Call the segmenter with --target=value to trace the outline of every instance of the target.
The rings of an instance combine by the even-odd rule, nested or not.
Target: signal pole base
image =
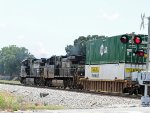
[[[144,107],[149,107],[150,105],[150,98],[147,94],[147,96],[142,96],[141,99],[141,105]]]

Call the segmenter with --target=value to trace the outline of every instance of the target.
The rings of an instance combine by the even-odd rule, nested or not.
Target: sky
[[[65,48],[68,45],[73,44],[73,41],[79,37],[79,36],[96,35],[114,36],[117,35],[134,32],[138,34],[148,34],[147,31],[148,28],[147,23],[148,21],[145,17],[145,29],[140,30],[141,17],[141,13],[145,13],[146,16],[150,16],[150,0],[0,0],[0,48],[11,45],[15,45],[19,47],[24,47],[28,49],[31,54],[38,58],[48,58],[53,55],[66,55]]]

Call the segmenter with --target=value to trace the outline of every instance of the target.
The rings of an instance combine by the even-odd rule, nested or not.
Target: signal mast
[[[142,20],[140,28],[141,30],[142,26],[144,30],[144,19],[147,18],[148,20],[148,36],[147,49],[147,53],[146,68],[146,72],[142,72],[142,71],[137,75],[140,76],[139,83],[140,85],[144,85],[145,87],[144,92],[144,96],[141,97],[141,105],[144,106],[150,106],[150,97],[148,95],[148,86],[150,86],[150,78],[149,63],[149,57],[150,43],[150,17],[145,17],[145,14],[142,15],[141,13],[141,18]]]

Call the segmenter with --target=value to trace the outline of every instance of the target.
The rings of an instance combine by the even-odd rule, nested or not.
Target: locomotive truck
[[[22,62],[20,79],[21,83],[25,84],[29,81],[36,85],[41,85],[52,86],[52,81],[55,79],[59,80],[63,80],[64,87],[77,88],[81,88],[85,90],[91,90],[103,92],[114,92],[134,94],[143,94],[144,87],[139,84],[138,77],[135,73],[136,72],[144,71],[146,69],[147,47],[147,41],[148,37],[147,35],[130,33],[132,34],[126,34],[92,40],[87,41],[86,46],[86,56],[78,55],[53,56],[48,59],[43,58],[39,59],[27,59]]]

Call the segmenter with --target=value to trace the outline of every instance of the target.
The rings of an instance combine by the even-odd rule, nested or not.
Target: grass
[[[44,111],[44,109],[49,110],[53,110],[64,109],[64,107],[63,106],[49,105],[37,105],[39,106],[32,104],[28,104],[27,106],[26,104],[26,109],[38,110],[36,109],[41,110],[43,109]]]
[[[23,97],[15,96],[12,94],[8,92],[0,92],[0,110],[14,111],[21,110],[46,110],[44,109],[49,110],[53,110],[64,109],[64,108],[63,106],[49,105],[39,104],[35,104],[27,102],[24,102],[22,98]]]
[[[24,102],[23,97],[16,96],[11,93],[7,92],[4,92],[0,91],[0,110],[16,111],[19,110],[40,110],[38,109],[42,110],[46,109],[47,110],[53,110],[64,109],[64,107],[63,106],[51,105],[44,104],[38,103],[33,104],[33,103],[28,102]],[[14,81],[4,80],[0,80],[0,83],[5,84],[21,84],[20,81]]]
[[[17,98],[13,95],[11,93],[5,92],[0,92],[0,109],[3,110],[11,110],[15,111],[19,109],[18,108],[20,107],[20,105],[17,101]]]
[[[20,81],[8,80],[0,80],[0,83],[5,84],[21,84]]]

